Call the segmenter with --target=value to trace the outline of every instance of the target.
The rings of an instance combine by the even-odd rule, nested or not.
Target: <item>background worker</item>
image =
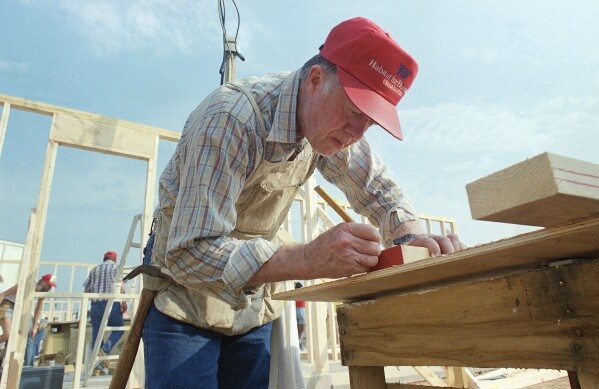
[[[464,247],[456,235],[440,236],[422,233],[413,205],[387,174],[386,168],[374,154],[363,134],[375,122],[397,138],[402,138],[396,106],[411,85],[417,72],[417,63],[390,36],[370,20],[355,18],[341,23],[331,31],[320,51],[298,71],[272,74],[223,85],[208,96],[189,116],[174,154],[160,177],[156,229],[152,262],[177,281],[173,283],[145,276],[144,287],[158,291],[146,317],[143,334],[146,366],[146,388],[266,388],[269,384],[269,370],[272,322],[282,314],[283,302],[271,300],[281,281],[287,280],[343,277],[364,272],[377,264],[382,245],[390,246],[397,237],[404,243],[427,247],[433,255],[453,252]],[[302,184],[312,175],[315,169],[344,192],[355,211],[368,217],[372,224],[341,223],[307,243],[276,246],[273,240]]]
[[[40,296],[37,300],[29,326],[30,330],[28,334],[25,352],[24,361],[24,366],[33,366],[34,357],[39,354],[39,347],[45,335],[45,321],[41,319],[41,314],[43,306],[44,298]],[[0,294],[0,314],[3,333],[0,337],[0,343],[6,343],[9,339],[13,313],[17,291],[20,285],[16,284]],[[35,292],[47,292],[56,286],[56,277],[52,274],[45,274],[35,285]]]
[[[113,251],[107,251],[103,257],[103,263],[93,268],[89,274],[83,285],[85,293],[113,293],[115,282],[121,280],[115,280],[117,271],[117,253]],[[92,345],[95,344],[102,318],[104,314],[107,303],[107,299],[92,299],[91,303],[90,316],[92,324]],[[113,326],[122,327],[124,323],[123,316],[127,309],[127,302],[122,302],[114,301],[110,313],[107,324],[109,326]],[[124,331],[112,331],[107,340],[102,342],[100,351],[108,355],[114,346],[120,339]],[[121,282],[120,292],[124,294],[124,286]]]
[[[299,346],[301,351],[306,351],[306,326],[305,305],[305,301],[301,300],[295,300],[296,310],[296,317],[298,334]],[[303,288],[303,285],[299,282],[295,282],[295,289]]]
[[[18,285],[15,285],[10,288],[0,293],[0,325],[2,328],[2,335],[0,335],[0,347],[4,347],[9,338],[12,319],[12,315],[14,308],[16,293]]]

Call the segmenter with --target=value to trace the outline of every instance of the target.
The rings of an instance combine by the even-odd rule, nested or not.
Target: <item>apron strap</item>
[[[266,155],[266,142],[267,132],[265,123],[260,110],[258,106],[256,101],[250,91],[242,85],[238,83],[234,82],[229,82],[231,83],[226,84],[234,89],[235,89],[244,93],[247,97],[253,108],[259,126],[262,134],[263,150],[263,159]]]

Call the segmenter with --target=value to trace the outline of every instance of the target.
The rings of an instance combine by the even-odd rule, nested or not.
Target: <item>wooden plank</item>
[[[112,123],[105,123],[63,114],[56,114],[52,124],[51,139],[63,145],[95,151],[101,151],[106,153],[147,160],[155,157],[155,151],[156,135],[138,130],[133,126],[128,126],[115,119]]]
[[[581,389],[599,389],[599,373],[595,372],[594,373],[584,372],[580,372],[577,374],[580,386]]]
[[[599,256],[599,216],[571,224],[538,230],[499,241],[466,249],[466,250],[448,255],[426,259],[374,272],[332,281],[287,292],[276,294],[273,298],[285,300],[322,301],[352,301],[365,300],[392,293],[411,290],[454,280],[463,280],[477,275],[517,268],[540,268],[553,261],[570,258],[593,258]]]
[[[343,364],[349,366],[417,366],[421,365],[538,368],[599,372],[599,259],[562,266],[554,266],[540,270],[531,270],[516,274],[478,282],[454,285],[443,288],[384,297],[374,300],[343,305],[337,309]]]
[[[447,384],[454,387],[465,388],[465,384],[467,381],[464,376],[466,374],[464,373],[465,367],[450,366],[445,367]]]
[[[553,387],[562,388],[565,386],[554,383],[554,385],[548,384],[549,382],[565,378],[569,375],[567,372],[559,370],[541,369],[517,369],[517,372],[508,376],[491,380],[483,381],[485,383],[482,389],[489,389],[493,388],[502,389],[516,389],[527,388],[534,385],[544,384],[548,387]],[[573,385],[570,389],[576,389]],[[565,384],[564,380],[561,381]]]
[[[544,153],[472,182],[466,186],[471,212],[473,219],[537,226],[553,226],[599,214],[599,165],[550,153]]]
[[[0,93],[0,105],[7,106],[12,105],[12,108],[33,113],[51,116],[55,114],[63,114],[100,123],[114,123],[117,119],[107,117],[79,110],[72,109],[41,102],[31,100],[12,96]],[[176,142],[180,139],[181,133],[173,131],[119,119],[118,121],[122,126],[135,128],[144,132],[158,135],[161,139]]]
[[[11,108],[9,103],[5,103],[2,110],[2,114],[0,118],[0,155],[1,155],[7,127],[9,115],[10,113],[10,108]]]
[[[350,385],[352,389],[385,389],[386,385],[384,371],[384,367],[380,366],[351,366],[347,369],[349,370]]]
[[[428,384],[438,387],[447,387],[448,385],[440,378],[434,373],[432,371],[429,366],[413,366],[414,370],[420,374]]]

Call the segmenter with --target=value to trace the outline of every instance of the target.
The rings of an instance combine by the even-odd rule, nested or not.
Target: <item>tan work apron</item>
[[[308,143],[305,148],[291,161],[271,163],[264,159],[247,181],[236,204],[237,218],[235,230],[229,234],[238,239],[247,240],[259,237],[268,240],[272,240],[283,222],[299,189],[314,171],[316,164],[316,156]],[[144,276],[145,287],[158,291],[155,301],[156,307],[162,312],[176,319],[207,329],[228,335],[244,334],[251,329],[273,321],[280,315],[284,303],[270,299],[277,289],[277,283],[264,284],[250,297],[251,303],[246,309],[233,310],[229,304],[204,292],[177,285],[167,284],[163,281]],[[173,209],[164,209],[159,211],[152,259],[153,263],[165,268],[166,239],[171,223]],[[233,85],[234,89],[244,92],[251,102],[264,135],[263,140],[264,146],[267,132],[263,123],[261,114],[251,95],[239,85]]]

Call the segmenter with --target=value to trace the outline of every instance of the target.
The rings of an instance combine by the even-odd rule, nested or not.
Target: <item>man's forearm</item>
[[[34,312],[33,321],[33,325],[35,325],[37,324],[40,317],[43,305],[44,298],[38,298],[36,306]]]
[[[267,262],[264,263],[259,270],[250,280],[247,285],[254,286],[270,282],[276,282],[280,281],[326,277],[323,273],[328,271],[322,269],[328,267],[330,263],[324,263],[325,249],[324,247],[315,250],[307,244],[296,244],[292,245],[282,245]],[[397,238],[409,234],[419,235],[423,233],[422,229],[418,221],[409,221],[404,223],[393,232],[393,238]],[[330,245],[325,241],[323,245],[330,249],[334,244],[332,241]],[[335,274],[333,270],[327,270],[331,273]],[[349,234],[353,236],[354,232]]]
[[[296,279],[308,279],[305,263],[305,256],[304,252],[305,248],[305,244],[295,244],[291,245],[282,245],[279,248],[268,261],[264,263],[258,271],[250,280],[247,285],[254,286],[270,282],[275,282]]]
[[[311,242],[303,244],[281,246],[250,280],[247,285],[254,286],[268,282],[273,282],[289,280],[303,280],[321,278],[336,278],[345,277],[365,272],[377,263],[377,258],[381,251],[380,246],[380,235],[377,229],[370,225],[361,223],[342,223],[324,232]]]
[[[6,290],[1,293],[0,292],[0,296],[2,296],[2,299],[7,296],[9,296],[17,293],[18,288],[18,284],[13,285],[13,286]]]

